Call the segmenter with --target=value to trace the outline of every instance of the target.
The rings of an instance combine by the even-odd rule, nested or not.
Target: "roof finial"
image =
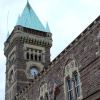
[[[29,9],[30,11],[30,7],[29,0],[27,0],[27,6]]]
[[[46,32],[50,32],[50,28],[49,27],[48,22],[46,22]]]
[[[30,2],[27,0],[27,4],[28,3]]]
[[[7,40],[9,36],[8,25],[8,20],[9,16],[9,12],[8,10],[7,19],[7,33],[6,40]]]
[[[29,0],[27,0],[27,4],[29,4]]]

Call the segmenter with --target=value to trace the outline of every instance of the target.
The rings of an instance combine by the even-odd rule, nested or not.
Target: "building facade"
[[[17,24],[16,25],[4,44],[5,45],[4,49],[4,53],[6,57],[6,83],[5,100],[53,100],[55,87],[56,85],[59,89],[59,93],[60,94],[56,95],[56,100],[100,100],[100,15],[71,43],[51,62],[50,59],[51,54],[50,53],[50,49],[52,46],[52,34],[49,27],[48,22],[45,29],[44,27],[28,2],[27,3],[22,13],[18,18]]]

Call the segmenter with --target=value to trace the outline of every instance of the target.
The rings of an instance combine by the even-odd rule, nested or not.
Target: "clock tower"
[[[14,96],[30,82],[35,79],[33,78],[40,73],[50,62],[50,49],[52,45],[52,35],[50,31],[48,23],[46,24],[46,28],[44,28],[44,27],[39,19],[30,5],[28,1],[22,13],[18,18],[16,25],[4,44],[4,53],[6,57],[6,85],[5,100],[14,100]]]

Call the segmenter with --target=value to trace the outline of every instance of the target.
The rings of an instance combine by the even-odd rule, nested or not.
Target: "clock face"
[[[30,69],[30,73],[32,76],[36,76],[38,74],[38,70],[36,68],[32,67]]]

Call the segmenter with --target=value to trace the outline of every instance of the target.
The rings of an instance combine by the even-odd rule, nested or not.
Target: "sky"
[[[69,44],[85,29],[88,25],[100,15],[100,0],[29,0],[29,2],[37,15],[45,27],[46,23],[46,21],[48,21],[50,29],[53,35],[53,45],[51,49],[51,60],[52,60]],[[5,100],[5,77],[6,65],[5,67],[6,61],[6,57],[5,59],[3,48],[4,50],[4,43],[6,39],[8,30],[9,30],[10,34],[16,24],[18,16],[20,15],[23,10],[27,2],[27,0],[0,0],[0,56],[1,54],[0,61],[0,100]],[[7,15],[8,17],[8,26],[7,23]],[[9,11],[9,15],[8,13]]]

